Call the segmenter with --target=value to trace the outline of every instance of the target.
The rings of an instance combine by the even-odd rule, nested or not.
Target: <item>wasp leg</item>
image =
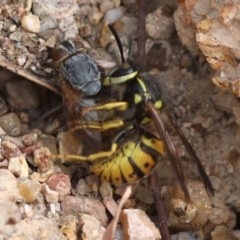
[[[70,130],[68,131],[73,132],[77,130],[83,129],[87,129],[96,130],[96,131],[101,132],[114,128],[118,128],[123,126],[124,124],[123,120],[114,120],[110,121],[106,121],[101,123],[93,122],[89,122],[79,123],[79,125],[70,129]]]
[[[81,112],[82,115],[85,115],[87,112],[92,111],[107,110],[116,109],[120,111],[125,111],[128,107],[128,103],[126,102],[111,102],[113,103],[108,103],[101,105],[88,107],[84,108]]]
[[[67,155],[69,154],[63,155],[52,155],[51,158],[57,159],[61,159],[63,163],[72,162],[73,160],[86,161],[92,161],[90,162],[97,160],[97,159],[106,158],[110,157],[112,154],[116,152],[118,145],[119,142],[128,134],[134,130],[134,128],[132,127],[128,128],[128,129],[121,132],[117,135],[113,141],[113,143],[110,151],[104,151],[88,155],[89,156],[73,155]]]

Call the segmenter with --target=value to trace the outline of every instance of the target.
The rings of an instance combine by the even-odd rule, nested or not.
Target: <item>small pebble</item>
[[[187,187],[189,191],[191,202],[186,202],[184,194],[179,183],[174,184],[173,186],[169,187],[168,191],[164,193],[163,202],[170,226],[181,231],[197,231],[201,229],[205,225],[209,219],[211,215],[211,201],[202,182],[195,180],[189,180],[187,183]]]
[[[214,240],[237,240],[240,238],[235,237],[232,231],[224,226],[218,226],[214,229],[215,230],[211,232],[211,239]]]
[[[100,221],[101,225],[106,226],[107,221],[108,223],[108,218],[105,211],[105,208],[101,201],[96,199],[91,199],[84,196],[77,196],[79,197],[72,196],[68,196],[63,199],[61,206],[62,206],[63,215],[64,214],[68,215],[70,214],[75,216],[78,218],[84,213],[89,214],[87,215],[92,215],[98,219]]]
[[[34,211],[32,205],[28,204],[25,203],[22,207],[22,210],[21,208],[19,209],[23,211],[22,212],[24,218],[27,217],[32,217],[34,215]]]
[[[67,240],[67,238],[62,234],[60,230],[54,222],[46,217],[36,214],[31,217],[30,217],[23,219],[16,224],[14,226],[14,232],[12,225],[7,225],[1,233],[2,240],[3,239],[12,239],[19,240],[36,239]]]
[[[43,191],[45,200],[49,203],[57,203],[59,200],[59,193],[56,191],[50,189],[48,185],[44,184],[43,187]]]
[[[19,178],[18,181],[18,188],[21,196],[24,197],[25,201],[28,202],[32,202],[36,200],[37,196],[41,190],[42,189],[42,185],[38,182],[34,180],[32,180],[25,178]]]
[[[58,192],[59,196],[59,200],[61,201],[67,196],[70,194],[71,187],[70,176],[62,173],[59,174],[53,174],[48,180],[46,184],[48,185],[50,189],[55,191]]]
[[[17,157],[21,155],[22,153],[15,144],[9,141],[2,141],[1,144],[2,151],[2,155],[8,159],[15,157]]]
[[[120,1],[118,0],[117,1],[115,0],[114,1],[108,0],[102,0],[100,4],[100,11],[104,13],[109,10],[114,8],[119,7],[120,3]]]
[[[103,234],[105,229],[99,222],[96,218],[96,217],[86,214],[82,214],[80,217],[79,221],[81,226],[81,230],[82,230],[81,236],[83,240],[86,239],[101,239],[102,234]]]
[[[76,189],[76,193],[81,196],[86,196],[90,191],[90,190],[87,185],[85,180],[84,179],[80,179],[77,184]]]
[[[120,218],[123,229],[124,235],[124,239],[135,240],[140,240],[145,239],[143,240],[161,239],[161,237],[159,231],[151,221],[144,211],[137,209],[124,209],[125,210],[122,210],[121,216]]]
[[[41,173],[42,172],[47,172],[53,165],[53,164],[50,158],[51,154],[48,148],[44,147],[40,147],[34,151],[34,162],[38,167]]]
[[[37,143],[38,137],[38,135],[36,133],[32,132],[31,133],[23,135],[21,138],[23,142],[26,146],[31,146]]]
[[[24,80],[17,80],[9,82],[6,85],[7,98],[6,99],[8,103],[12,108],[12,109],[16,109],[17,111],[22,110],[26,110],[33,109],[38,107],[40,103],[39,92],[34,84],[33,85],[30,81]]]
[[[41,28],[39,17],[35,15],[29,13],[25,15],[24,15],[21,20],[21,25],[24,30],[28,32],[37,33],[39,33]]]
[[[20,120],[16,114],[14,113],[9,113],[0,117],[0,125],[2,128],[8,135],[13,136],[18,136],[21,132],[21,124]]]
[[[34,151],[33,154],[34,155],[33,164],[38,167],[37,171],[40,173],[39,177],[39,181],[42,182],[46,182],[49,178],[54,172],[54,166],[52,161],[51,160],[51,155],[49,149],[44,147],[40,147]]]
[[[77,240],[77,231],[76,227],[77,229],[76,217],[71,215],[67,215],[69,216],[63,216],[60,220],[60,224],[62,224],[61,231],[65,235],[66,235],[69,240]]]
[[[104,200],[105,197],[112,197],[113,195],[113,190],[111,186],[112,185],[107,182],[101,182],[100,186],[99,187],[99,191],[101,195],[101,196]]]
[[[21,155],[17,157],[13,157],[9,159],[9,163],[8,170],[14,174],[15,176],[20,177],[27,178],[29,170],[27,162],[24,155]]]
[[[1,202],[0,207],[1,216],[0,225],[0,232],[2,233],[7,224],[10,222],[15,224],[20,221],[22,216],[21,217],[21,213],[19,210],[18,206],[14,203],[10,201],[3,201],[5,202]],[[1,236],[2,238],[2,235]]]
[[[9,161],[6,159],[5,159],[2,161],[1,159],[0,164],[0,168],[7,169],[9,164]]]
[[[25,146],[22,141],[21,138],[17,137],[5,136],[4,139],[4,141],[7,141],[12,143],[15,144],[18,149],[22,149],[26,147]]]
[[[164,14],[164,6],[161,6],[153,12],[148,14],[146,17],[146,31],[148,35],[154,39],[163,39],[165,40],[169,38],[174,31],[175,30],[173,18]]]
[[[11,201],[16,202],[19,198],[20,197],[19,192],[17,185],[17,181],[13,174],[8,170],[4,169],[0,169],[0,183],[2,183],[2,185],[0,188],[0,202],[9,201]]]
[[[7,113],[9,109],[4,98],[0,95],[0,116],[1,116]]]
[[[112,24],[122,17],[125,11],[126,11],[124,7],[119,7],[117,8],[111,9],[106,12],[104,17],[104,21],[109,24]]]
[[[88,16],[90,21],[91,21],[92,24],[97,25],[100,21],[103,16],[103,13],[99,11],[97,7],[92,7],[90,12]]]

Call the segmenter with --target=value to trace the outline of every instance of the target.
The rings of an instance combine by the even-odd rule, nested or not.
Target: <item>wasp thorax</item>
[[[123,64],[122,65],[122,66],[118,68],[114,71],[113,72],[111,75],[111,77],[121,77],[129,75],[137,71],[136,70],[136,69],[130,65],[126,63],[125,63]]]

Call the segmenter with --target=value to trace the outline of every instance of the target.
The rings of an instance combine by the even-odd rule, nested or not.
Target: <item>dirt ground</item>
[[[110,32],[105,32],[104,23],[111,20],[107,13],[112,17],[120,14],[122,18],[114,20],[115,26],[123,40],[131,34],[134,40],[133,55],[136,51],[137,10],[135,1],[122,1],[121,5],[124,9],[119,8],[120,1],[69,1],[65,5],[58,8],[59,1],[52,1],[49,5],[44,1],[33,1],[33,6],[29,12],[22,1],[17,4],[0,2],[0,9],[3,14],[0,19],[0,66],[1,89],[0,108],[1,145],[2,152],[0,160],[0,184],[5,186],[0,197],[2,208],[8,209],[0,222],[0,239],[29,239],[22,229],[29,228],[29,236],[35,236],[29,227],[36,224],[42,232],[46,231],[46,236],[38,239],[99,239],[110,218],[106,215],[102,200],[105,195],[114,195],[115,199],[119,199],[123,191],[121,187],[113,188],[108,186],[98,192],[99,183],[93,174],[79,181],[77,190],[71,189],[70,178],[75,167],[52,163],[49,152],[44,147],[48,147],[53,155],[59,152],[58,146],[76,149],[74,145],[65,146],[57,136],[63,130],[61,117],[63,108],[38,123],[40,118],[48,111],[61,104],[61,97],[31,82],[36,80],[46,83],[54,92],[59,91],[51,74],[52,67],[43,64],[51,58],[49,53],[58,40],[55,36],[63,34],[64,38],[75,37],[78,32],[77,38],[90,48],[90,54],[95,59],[115,62],[117,49]],[[196,212],[207,212],[201,220],[194,220],[195,214],[186,226],[170,220],[172,239],[185,239],[182,235],[172,235],[178,232],[189,232],[186,239],[240,239],[240,229],[239,220],[240,202],[239,198],[240,190],[239,182],[240,160],[240,130],[238,120],[233,112],[234,107],[238,110],[239,102],[229,90],[222,89],[215,85],[212,80],[216,73],[210,66],[202,53],[192,54],[182,44],[175,29],[173,13],[177,7],[175,2],[163,10],[159,1],[153,1],[148,10],[152,14],[156,9],[163,13],[160,18],[157,12],[153,17],[147,16],[148,29],[147,46],[147,65],[149,76],[161,90],[164,109],[168,109],[174,117],[199,157],[212,183],[215,193],[211,200],[203,194],[204,186],[199,187],[199,195],[193,195]],[[149,192],[144,178],[139,188],[135,188],[135,195],[127,202],[129,208],[140,208],[146,211],[154,222],[158,224],[152,199],[148,200],[146,196]],[[194,184],[196,179],[200,182],[195,163],[190,160],[179,138],[171,131],[173,141],[178,148],[188,180]],[[157,168],[163,187],[162,193],[166,198],[167,189],[176,183],[168,163],[161,162]],[[44,31],[28,29],[23,32],[23,22],[17,24],[17,16],[19,21],[31,13],[40,17],[41,27]],[[150,25],[156,26],[155,21],[163,21],[158,29],[162,37]],[[55,23],[52,16],[47,14],[57,8]],[[98,229],[94,237],[86,229]],[[116,12],[110,14],[107,10],[117,8]],[[65,183],[59,188],[55,188],[58,182]],[[190,236],[191,231],[197,232],[197,236]],[[32,130],[40,125],[42,130]],[[39,141],[43,142],[43,147],[38,146]],[[20,156],[24,153],[29,155],[25,158]],[[128,48],[125,40],[124,51]],[[17,229],[14,234],[13,225]],[[75,143],[78,149],[80,143]],[[77,209],[80,204],[83,209]],[[71,20],[70,15],[76,16]],[[36,27],[38,23],[31,24]],[[94,216],[91,220],[86,218]]]

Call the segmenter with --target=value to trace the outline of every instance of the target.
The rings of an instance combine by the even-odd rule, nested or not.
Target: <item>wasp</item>
[[[117,88],[118,86],[125,85],[126,90],[121,100],[128,103],[128,108],[123,112],[125,124],[131,122],[137,129],[141,128],[152,120],[161,139],[149,134],[147,131],[140,131],[140,135],[137,142],[133,142],[130,140],[122,146],[120,145],[118,150],[110,158],[105,160],[99,168],[97,173],[93,166],[92,171],[102,176],[103,174],[105,180],[113,179],[114,174],[119,183],[119,176],[126,175],[126,172],[136,180],[136,176],[142,176],[150,173],[151,169],[155,166],[156,161],[152,161],[149,165],[149,159],[157,159],[166,152],[172,164],[173,168],[186,196],[188,196],[188,191],[185,185],[185,180],[181,164],[177,159],[176,151],[165,128],[161,119],[158,114],[158,111],[162,108],[162,103],[160,93],[154,83],[140,73],[136,68],[134,64],[131,60],[125,60],[120,39],[114,28],[110,25],[109,27],[116,39],[119,49],[122,61],[122,65],[120,67],[113,70],[110,75],[105,78],[103,82],[103,86],[111,86]],[[207,191],[211,195],[213,195],[213,187],[199,159],[186,138],[176,124],[174,120],[168,112],[169,120],[173,125],[185,146],[189,154],[196,164]],[[144,153],[145,140],[150,139],[151,144],[147,145],[151,151]],[[128,155],[124,152],[124,148],[131,146],[131,155]],[[132,178],[124,176],[124,181],[128,182],[132,181]],[[115,173],[111,173],[111,178],[109,177],[111,171]],[[109,174],[105,169],[108,169]],[[141,159],[147,159],[145,161]]]
[[[113,27],[109,26],[117,42],[119,48],[122,61],[122,65],[112,71],[101,83],[97,68],[87,55],[85,49],[79,48],[72,42],[67,41],[55,50],[53,60],[64,80],[63,82],[71,85],[74,90],[80,92],[81,99],[78,101],[71,99],[78,94],[68,95],[64,97],[68,101],[65,105],[69,107],[72,101],[74,108],[69,112],[74,112],[81,116],[81,120],[76,120],[74,130],[82,129],[84,133],[88,132],[88,138],[93,138],[91,132],[98,132],[102,138],[104,130],[114,129],[115,133],[110,150],[106,151],[100,151],[86,156],[74,155],[65,155],[63,158],[79,160],[84,160],[93,162],[90,168],[95,174],[100,176],[102,180],[118,184],[135,181],[145,175],[148,175],[156,164],[157,160],[166,152],[170,159],[179,181],[187,198],[189,198],[189,194],[185,184],[185,180],[180,162],[175,159],[177,159],[175,150],[165,129],[161,120],[158,115],[158,111],[162,105],[160,98],[160,94],[153,82],[143,77],[130,60],[126,61],[123,55],[123,51],[120,39]],[[194,159],[196,162],[208,192],[213,193],[213,189],[211,184],[199,159],[194,154]],[[82,80],[85,74],[79,78],[79,68],[72,66],[75,62],[82,61],[87,61],[88,62],[80,65],[92,70],[91,74]],[[160,136],[159,138],[145,130],[143,126],[152,121],[153,121]],[[125,90],[124,94],[117,94],[116,99],[111,99],[112,93],[119,90],[116,89],[123,84]],[[101,121],[95,116],[103,111],[109,113],[109,117],[104,117]],[[111,119],[116,117],[121,118],[117,121]],[[114,113],[110,112],[114,109]],[[81,56],[82,53],[85,57]]]
[[[155,165],[157,160],[161,157],[164,152],[162,142],[151,134],[141,128],[136,131],[137,126],[129,123],[128,119],[134,115],[125,117],[130,114],[131,110],[128,106],[132,100],[126,98],[126,101],[119,97],[118,90],[114,90],[113,85],[108,85],[101,81],[99,70],[88,54],[82,43],[70,40],[66,40],[61,43],[57,44],[52,54],[52,60],[62,79],[62,85],[63,99],[65,110],[65,114],[68,120],[68,126],[72,132],[79,130],[81,134],[85,137],[86,143],[83,148],[95,147],[95,152],[88,155],[70,155],[62,156],[65,162],[75,160],[82,160],[94,162],[89,168],[97,175],[101,175],[101,179],[116,184],[133,182],[149,173]],[[106,151],[102,151],[105,139],[109,139],[112,135],[111,147]],[[144,162],[147,161],[144,165],[138,160],[141,155]],[[114,135],[107,133],[110,129],[114,129]],[[123,158],[131,159],[129,164]],[[84,66],[82,71],[77,65]],[[51,156],[54,158],[60,158],[60,156]],[[107,136],[104,138],[104,132]],[[90,72],[90,76],[86,73]],[[124,95],[128,95],[127,91]]]

